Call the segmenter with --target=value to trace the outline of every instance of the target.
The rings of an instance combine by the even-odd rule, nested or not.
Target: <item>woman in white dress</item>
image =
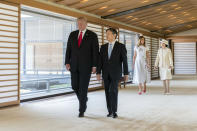
[[[169,86],[169,82],[171,78],[172,80],[172,76],[171,71],[173,69],[173,65],[172,54],[170,49],[166,47],[168,45],[168,41],[167,41],[163,39],[161,40],[160,41],[161,47],[158,51],[157,58],[156,56],[155,67],[153,68],[157,69],[159,67],[160,78],[163,82],[163,85],[165,89],[164,94],[168,94],[170,93]]]
[[[142,35],[141,37],[140,35],[138,44],[139,45],[135,46],[134,51],[133,62],[134,74],[133,79],[133,83],[138,84],[139,90],[138,94],[141,95],[143,91],[145,93],[146,93],[146,83],[149,82],[150,82],[150,75],[149,77],[148,67],[150,70],[150,63],[149,54],[149,50],[147,46],[146,48],[145,39]],[[144,89],[143,86],[143,84],[144,85]],[[142,89],[143,87],[143,90]]]

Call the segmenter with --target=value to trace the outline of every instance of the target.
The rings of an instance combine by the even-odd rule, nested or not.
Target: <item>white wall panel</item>
[[[14,53],[18,53],[18,49],[6,48],[0,48],[0,52],[7,52]]]
[[[12,32],[10,32],[0,31],[0,35],[10,36],[14,37],[18,37],[18,33]]]
[[[0,25],[0,30],[13,31],[17,32],[18,30],[18,28],[16,27],[10,27],[2,25]]]
[[[13,85],[17,85],[18,82],[16,81],[6,81],[4,82],[0,81],[0,86],[4,86]],[[1,97],[1,96],[0,95],[0,97]]]
[[[18,54],[5,54],[7,55],[3,54],[0,54],[0,58],[18,58]]]
[[[19,88],[16,86],[11,86],[9,87],[2,87],[0,88],[0,92],[9,91],[13,90],[17,90]]]
[[[17,101],[19,99],[16,97],[11,97],[7,98],[4,98],[0,99],[0,103],[10,102]]]
[[[18,26],[18,23],[16,22],[8,21],[4,20],[0,20],[0,24],[5,25],[14,26]]]
[[[5,19],[9,20],[18,21],[18,17],[11,16],[5,15],[0,14],[0,19]]]
[[[16,70],[0,70],[0,75],[9,74],[17,74],[19,72]]]
[[[0,97],[5,97],[17,95],[18,93],[19,92],[16,91],[12,92],[0,93]]]
[[[5,43],[0,43],[0,47],[18,47],[18,44],[16,43],[9,43],[3,42]]]
[[[6,37],[0,37],[0,41],[4,41],[13,42],[18,42],[18,38],[14,38]]]
[[[14,11],[12,11],[4,9],[0,9],[0,13],[1,13],[9,15],[18,16],[18,12]]]
[[[18,68],[18,65],[0,65],[0,70],[5,69],[13,69]]]
[[[196,43],[194,42],[192,43],[175,43],[174,46],[174,60],[175,70],[175,74],[196,74]]]
[[[11,75],[9,76],[4,76],[2,77],[1,75],[0,79],[1,81],[4,80],[9,80],[18,79],[18,76],[16,75]]]
[[[6,9],[17,11],[18,11],[18,7],[14,6],[1,3],[0,2],[0,7]]]
[[[0,59],[0,63],[18,63],[18,59]]]
[[[3,3],[2,4],[0,0],[0,107],[5,106],[12,104],[18,103],[19,99],[18,84],[19,79],[18,68],[19,54],[18,47],[19,37],[18,39],[19,33],[19,24],[18,22],[20,18],[18,17],[19,15],[19,6],[16,5],[18,4],[14,4],[3,1]]]
[[[155,62],[159,47],[159,39],[155,38],[152,38],[151,40],[152,44],[151,49],[151,57],[152,69],[153,69]],[[152,78],[158,78],[159,76],[159,71],[157,68],[156,70],[152,70],[151,73]]]

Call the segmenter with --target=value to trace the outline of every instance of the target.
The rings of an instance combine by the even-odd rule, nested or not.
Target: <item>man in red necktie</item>
[[[87,94],[91,73],[96,73],[96,69],[98,60],[99,47],[98,40],[96,33],[86,29],[87,25],[87,19],[84,17],[79,17],[77,21],[78,26],[78,30],[71,32],[69,38],[68,38],[66,55],[65,60],[66,69],[70,71],[71,73],[71,80],[72,88],[76,94],[79,101],[79,117],[84,117],[84,112],[86,111],[87,105],[86,105],[88,98],[87,99]]]

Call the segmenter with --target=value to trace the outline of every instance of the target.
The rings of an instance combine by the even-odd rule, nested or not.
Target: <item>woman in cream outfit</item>
[[[136,45],[134,49],[133,64],[134,72],[133,83],[138,84],[139,89],[139,93],[137,94],[141,95],[143,91],[145,94],[146,92],[146,83],[149,82],[150,82],[150,73],[148,72],[148,68],[150,68],[149,51],[148,47],[146,47],[145,40],[146,39],[142,36],[139,37],[139,42],[137,46]],[[144,84],[144,88],[142,91],[142,87]]]
[[[170,49],[166,47],[168,45],[168,41],[167,41],[163,39],[161,40],[160,41],[161,47],[158,51],[158,52],[155,63],[155,69],[159,67],[160,78],[163,82],[163,87],[164,85],[165,90],[164,94],[168,94],[170,93],[169,88],[169,82],[171,78],[172,80],[172,76],[171,71],[173,69],[173,65],[172,54]]]

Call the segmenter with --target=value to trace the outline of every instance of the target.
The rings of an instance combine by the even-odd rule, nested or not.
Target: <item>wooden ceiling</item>
[[[133,26],[140,27],[148,30],[152,32],[157,32],[162,34],[167,35],[175,33],[192,29],[197,28],[197,0],[142,0],[44,0],[47,1],[55,2],[54,3],[63,5],[80,10],[84,11],[101,16],[101,17],[119,13],[124,11],[133,10],[131,9],[136,10],[131,13],[126,14],[109,18],[123,23],[129,24]],[[166,4],[157,4],[159,5],[148,7],[151,5],[163,2],[165,1],[173,1]],[[142,8],[146,6],[149,8]]]

